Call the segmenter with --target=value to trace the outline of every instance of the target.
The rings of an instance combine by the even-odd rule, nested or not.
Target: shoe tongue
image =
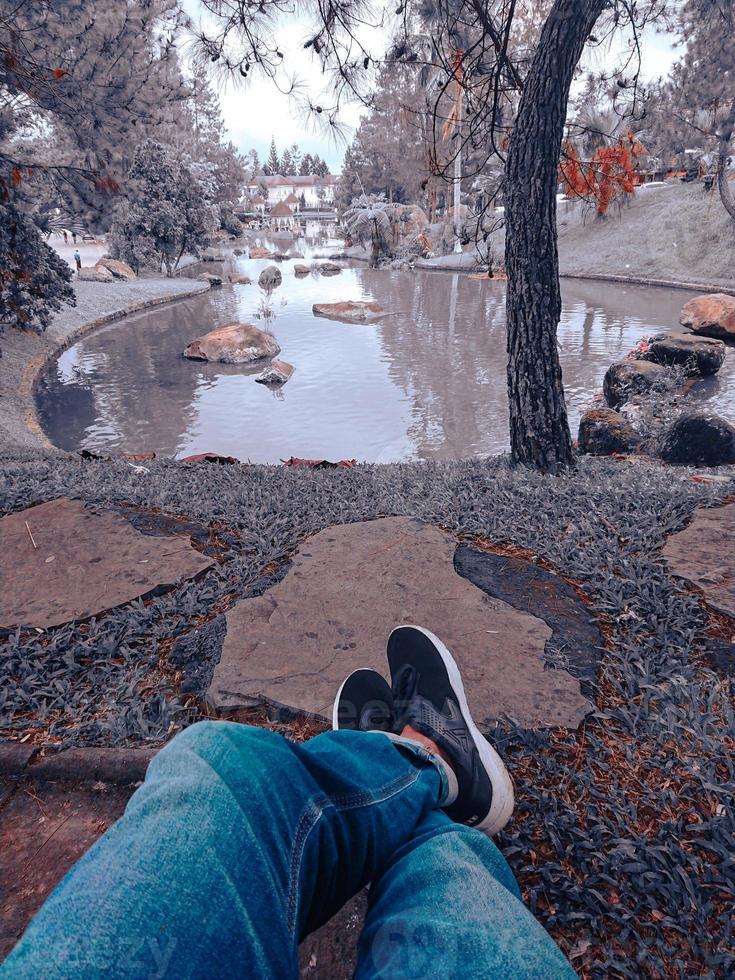
[[[416,692],[419,676],[415,668],[407,663],[398,672],[394,680],[392,689],[395,712],[397,731],[401,730],[408,716],[410,704]]]

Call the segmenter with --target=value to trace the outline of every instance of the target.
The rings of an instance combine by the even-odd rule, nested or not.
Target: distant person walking
[[[82,265],[81,256],[78,250],[79,249],[75,249],[74,256],[77,272],[81,271]]]
[[[77,240],[77,236],[75,231],[72,231],[72,235],[73,243],[76,244]]]
[[[66,230],[64,230],[63,233],[64,243],[67,244],[68,244],[68,234]]]

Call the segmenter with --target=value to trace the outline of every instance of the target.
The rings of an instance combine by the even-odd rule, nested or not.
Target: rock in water
[[[233,273],[229,275],[229,281],[233,284],[244,284],[246,285],[251,284],[251,280],[249,276],[242,274]]]
[[[378,303],[370,301],[344,301],[346,302],[314,304],[312,309],[315,316],[351,323],[366,323],[377,319],[385,315],[385,311]]]
[[[623,415],[608,407],[588,410],[581,419],[578,434],[578,444],[580,452],[593,455],[608,455],[615,452],[622,453],[629,451],[638,443],[639,437],[630,423]]]
[[[202,273],[195,278],[200,281],[207,281],[213,287],[222,286],[222,278],[218,275],[207,273]]]
[[[130,281],[138,277],[132,267],[123,261],[110,258],[105,255],[95,263],[95,268],[105,268],[111,273],[114,278]]]
[[[670,374],[665,367],[645,360],[627,359],[614,363],[606,372],[603,384],[604,396],[609,406],[616,408],[623,404],[634,395],[647,393],[657,384],[663,384],[670,378]]]
[[[268,258],[272,256],[272,254],[268,249],[258,246],[254,246],[249,249],[249,256],[251,259],[262,258]]]
[[[294,274],[297,276],[305,276],[310,274],[311,270],[309,266],[302,264],[298,263],[294,265]]]
[[[661,452],[661,456],[666,462],[682,465],[705,466],[715,466],[735,463],[735,426],[719,416],[712,414],[691,412],[681,416],[664,435]]]
[[[248,363],[276,356],[280,351],[280,347],[273,336],[248,323],[231,323],[218,328],[191,342],[183,352],[183,356],[192,359],[228,363]]]
[[[650,338],[648,352],[644,354],[644,359],[665,365],[682,365],[690,375],[713,375],[719,370],[725,358],[726,348],[722,340],[705,337],[663,333]]]
[[[114,279],[113,274],[106,268],[99,265],[94,267],[84,267],[79,270],[77,274],[78,279],[82,281],[103,282],[112,282]]]
[[[258,383],[271,386],[282,386],[288,381],[293,373],[294,368],[291,364],[278,360],[273,360],[254,380]]]
[[[722,338],[726,340],[735,341],[735,297],[727,294],[719,293],[714,293],[697,297],[687,303],[682,309],[680,316],[680,323],[685,327],[700,335]]]
[[[282,281],[282,275],[280,270],[275,266],[271,265],[261,271],[258,282],[261,287],[267,289],[277,287]]]
[[[319,268],[322,274],[327,275],[333,275],[337,274],[341,272],[341,267],[333,262],[323,262]]]

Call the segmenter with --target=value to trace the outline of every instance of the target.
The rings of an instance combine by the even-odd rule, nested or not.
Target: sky
[[[346,146],[359,121],[361,108],[353,104],[341,111],[341,118],[347,128],[347,142],[335,143],[303,122],[296,98],[279,92],[269,79],[254,77],[244,85],[217,84],[223,117],[230,138],[243,154],[254,148],[262,160],[267,157],[272,136],[280,153],[293,142],[298,143],[304,153],[318,153],[329,165],[333,174],[340,171]],[[304,50],[303,45],[309,33],[306,20],[293,17],[278,32],[279,45],[285,56],[284,61],[315,98],[324,92],[324,81],[319,65],[309,51]],[[649,32],[644,35],[642,47],[642,76],[644,80],[667,75],[677,56],[668,37]],[[599,70],[607,60],[617,59],[620,49],[616,52],[597,55],[586,63],[588,68]],[[203,13],[199,0],[183,0],[183,6],[195,21],[201,21]],[[371,32],[369,48],[387,44],[388,32],[383,28]]]

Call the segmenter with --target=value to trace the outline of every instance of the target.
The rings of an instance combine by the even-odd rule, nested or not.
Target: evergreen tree
[[[286,176],[293,176],[297,173],[292,158],[290,149],[286,148],[283,153],[280,163],[280,173]]]
[[[269,155],[268,159],[263,167],[264,174],[272,176],[278,175],[280,172],[280,162],[274,138],[272,137]]]
[[[290,146],[290,154],[293,165],[293,170],[292,175],[296,175],[300,174],[301,161],[302,157],[302,153],[298,144],[295,143]]]
[[[311,154],[307,153],[303,157],[299,169],[299,174],[303,176],[311,175],[312,171],[313,162]]]

